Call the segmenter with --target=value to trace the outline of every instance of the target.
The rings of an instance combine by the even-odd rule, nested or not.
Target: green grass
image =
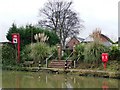
[[[98,67],[96,64],[92,64],[84,63],[80,62],[77,66],[78,69],[84,69],[97,70],[104,70],[103,63],[101,61],[101,65],[100,63]],[[118,63],[120,63],[120,61],[115,60],[111,60],[109,61],[108,61],[106,70],[109,71],[119,71],[120,70],[118,66]]]

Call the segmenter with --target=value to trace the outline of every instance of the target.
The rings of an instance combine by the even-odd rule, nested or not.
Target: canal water
[[[103,78],[93,77],[77,76],[73,75],[59,74],[52,74],[40,72],[29,72],[13,71],[2,71],[2,88],[105,88],[103,87],[112,88],[118,88],[118,84],[119,80],[117,79]]]

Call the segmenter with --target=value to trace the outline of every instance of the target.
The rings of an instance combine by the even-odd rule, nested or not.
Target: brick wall
[[[80,43],[76,38],[72,38],[67,44],[67,46],[66,44],[67,48],[73,49],[73,46],[79,44]]]

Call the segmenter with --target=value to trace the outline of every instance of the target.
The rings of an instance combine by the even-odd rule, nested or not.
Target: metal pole
[[[73,46],[73,50],[74,62],[74,69],[76,67],[75,62],[75,54],[76,50],[75,49],[75,45]]]
[[[75,59],[74,61],[74,68],[76,68]]]
[[[48,65],[47,64],[47,57],[46,60],[46,69]]]
[[[18,50],[18,64],[20,61],[20,34],[17,34],[18,44],[17,42],[18,48],[17,47]]]
[[[15,48],[16,54],[16,63],[18,60],[18,55],[17,44],[15,44]]]

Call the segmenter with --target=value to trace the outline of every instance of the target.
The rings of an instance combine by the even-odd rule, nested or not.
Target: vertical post
[[[47,61],[48,59],[46,57],[46,69],[48,65],[47,66]]]
[[[41,62],[39,60],[39,70],[41,66]]]
[[[73,47],[73,55],[75,58],[75,51],[76,53],[75,48],[75,44]],[[74,68],[76,68],[75,62],[76,64],[75,59],[74,57],[74,59]]]
[[[18,64],[20,61],[20,36],[21,35],[17,34],[18,38],[17,36],[18,40]]]
[[[74,56],[76,51],[75,50],[75,44],[73,47],[73,52]]]
[[[12,36],[12,43],[15,44],[16,44],[17,56],[17,62],[20,62],[20,34],[18,33],[13,33]]]
[[[58,50],[58,59],[60,62],[61,58],[61,49],[60,45],[57,46]]]
[[[13,44],[15,45],[15,51],[16,57],[15,58],[17,63],[18,59],[18,52],[17,47],[18,49],[17,44]]]
[[[74,68],[76,68],[75,59],[74,61]]]
[[[106,70],[106,65],[107,65],[105,61],[104,63],[104,70]]]

